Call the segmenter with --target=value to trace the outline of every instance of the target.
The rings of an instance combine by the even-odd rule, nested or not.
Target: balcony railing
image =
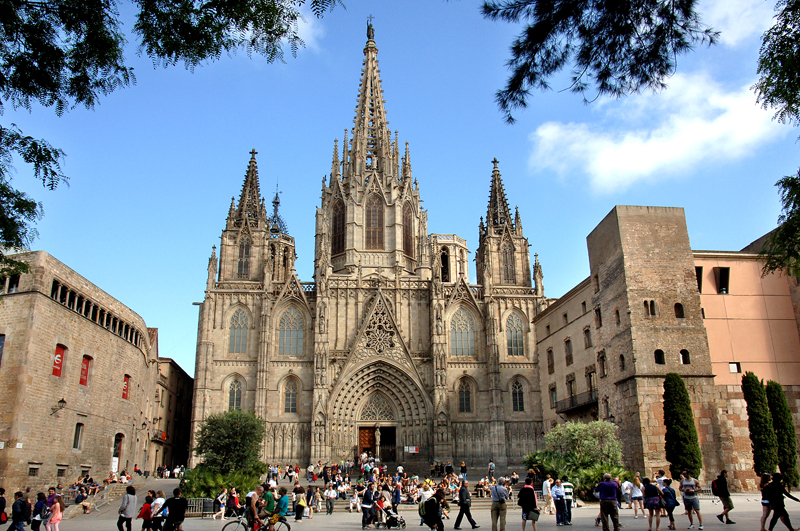
[[[592,404],[598,402],[598,394],[597,389],[591,389],[591,390],[578,394],[556,402],[556,412],[560,413]]]

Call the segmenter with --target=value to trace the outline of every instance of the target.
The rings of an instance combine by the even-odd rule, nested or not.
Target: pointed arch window
[[[474,323],[468,312],[463,308],[459,308],[451,320],[451,355],[457,357],[475,357],[476,353],[475,348],[475,338]]]
[[[365,211],[365,248],[369,250],[380,250],[384,249],[384,208],[383,201],[376,195],[372,195],[367,201]]]
[[[450,282],[450,266],[449,253],[447,248],[443,247],[441,251],[441,282]]]
[[[241,405],[242,399],[242,386],[240,380],[234,380],[229,387],[229,411],[238,410],[242,409]]]
[[[248,237],[243,237],[239,244],[237,278],[242,279],[249,279],[249,269],[250,247],[251,243]]]
[[[523,331],[522,321],[517,314],[513,314],[508,317],[506,324],[507,346],[507,356],[524,356]]]
[[[524,403],[524,390],[521,381],[515,380],[512,385],[512,408],[514,412],[525,412]]]
[[[303,356],[304,327],[304,320],[302,315],[295,307],[291,306],[283,314],[279,322],[279,340],[278,355],[285,356]]]
[[[248,319],[246,311],[240,307],[234,314],[231,319],[229,347],[229,353],[240,354],[246,353],[247,349],[247,337]]]
[[[412,210],[410,204],[406,203],[403,209],[403,248],[404,254],[412,258],[414,257],[413,248],[413,221]]]
[[[345,208],[344,204],[341,200],[337,200],[333,207],[332,226],[332,238],[331,251],[333,255],[336,255],[344,252],[345,248]]]
[[[462,413],[470,413],[472,408],[471,407],[471,387],[467,379],[462,379],[459,384],[458,390],[459,412]]]
[[[284,412],[289,413],[297,413],[297,394],[298,394],[296,381],[292,380],[288,380],[285,386],[284,391]]]
[[[506,242],[502,248],[503,284],[515,284],[514,252],[513,247],[510,242]]]

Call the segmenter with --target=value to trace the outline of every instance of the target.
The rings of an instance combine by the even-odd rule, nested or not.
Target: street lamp
[[[67,404],[64,398],[63,398],[59,400],[55,406],[51,407],[52,414],[54,414],[59,411],[65,408],[66,404]]]

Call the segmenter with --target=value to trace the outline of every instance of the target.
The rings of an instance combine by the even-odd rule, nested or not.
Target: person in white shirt
[[[335,501],[338,496],[338,492],[333,486],[333,484],[329,484],[326,489],[324,493],[326,505],[326,514],[331,515],[333,514],[334,506]]]
[[[631,498],[634,511],[634,518],[638,518],[638,511],[641,511],[643,517],[645,516],[643,500],[643,492],[642,490],[643,486],[641,481],[639,472],[637,472],[632,482]]]
[[[544,510],[546,514],[554,514],[555,512],[553,501],[551,495],[551,489],[553,482],[550,475],[548,474],[543,482],[542,491],[544,506]]]
[[[626,509],[632,509],[632,493],[633,485],[626,477],[624,482],[622,483],[621,488],[625,502],[627,503]]]

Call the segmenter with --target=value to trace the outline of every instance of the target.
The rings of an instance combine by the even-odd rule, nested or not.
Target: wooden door
[[[371,452],[374,456],[375,450],[375,444],[376,440],[375,435],[375,427],[359,427],[359,453],[366,452]]]

